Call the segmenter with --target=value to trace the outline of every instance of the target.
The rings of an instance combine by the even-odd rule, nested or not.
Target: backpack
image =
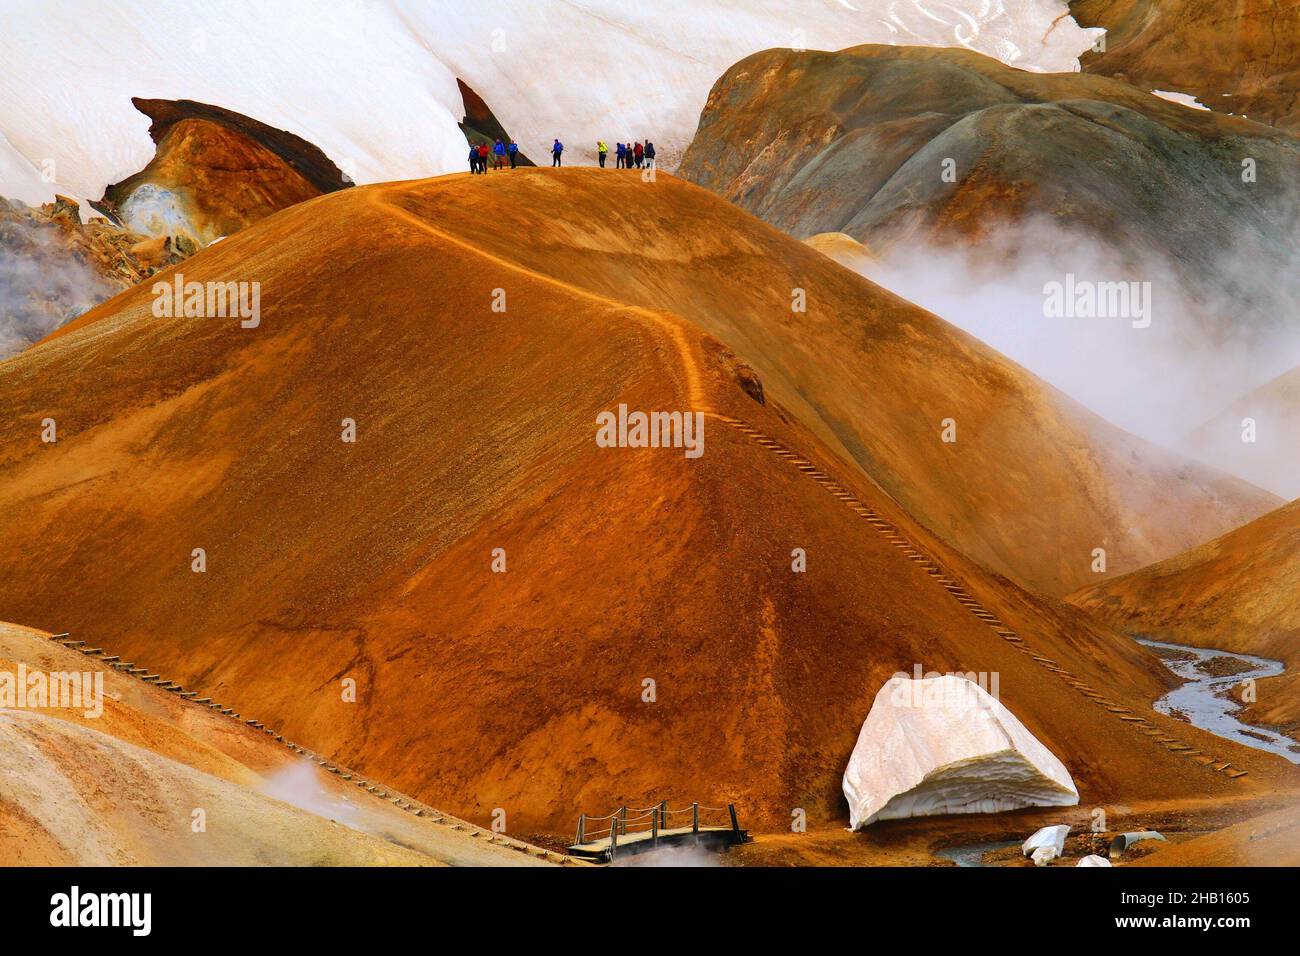
[[[518,153],[518,144],[512,141],[507,148],[512,155]]]

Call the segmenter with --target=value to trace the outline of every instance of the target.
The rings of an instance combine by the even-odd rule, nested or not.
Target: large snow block
[[[1006,707],[975,683],[954,674],[918,680],[895,676],[881,688],[864,723],[842,781],[849,807],[851,828],[856,830],[877,820],[957,813],[993,813],[1030,806],[1066,806],[1078,804],[1078,792],[1067,769]]]

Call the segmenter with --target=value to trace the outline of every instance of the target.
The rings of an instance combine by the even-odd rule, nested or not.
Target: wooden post
[[[738,822],[738,819],[734,803],[728,804],[728,808],[731,820],[733,830],[738,834],[740,830]]]
[[[579,819],[576,839],[575,844],[580,845],[585,842],[585,814],[581,814]]]
[[[611,863],[616,855],[618,831],[619,827],[617,819],[611,821],[610,834],[610,843],[609,856]]]
[[[663,800],[660,804],[659,811],[659,828],[666,830],[667,828],[667,801]]]
[[[626,835],[627,831],[627,806],[622,806],[619,811],[619,815],[618,824],[621,830],[621,835]]]
[[[659,817],[658,813],[652,813],[651,823],[652,827],[651,833],[652,841],[652,848],[657,847],[659,836]]]
[[[699,831],[699,806],[698,802],[693,802],[692,807],[692,833],[698,835]]]

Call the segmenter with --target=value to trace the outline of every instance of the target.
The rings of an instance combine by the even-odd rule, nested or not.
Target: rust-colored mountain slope
[[[1088,72],[1114,76],[1149,88],[1193,94],[1210,109],[1242,115],[1300,133],[1300,3],[1262,0],[1070,0],[1070,13],[1080,25],[1106,27],[1105,51],[1088,51],[1081,58],[1082,68]]]
[[[1296,501],[1184,554],[1078,592],[1070,600],[1126,633],[1282,659],[1288,667],[1283,675],[1259,682],[1258,700],[1247,711],[1252,720],[1293,728],[1300,724],[1300,586],[1300,501]]]
[[[410,195],[405,205],[478,246],[622,302],[671,310],[716,337],[757,369],[765,387],[830,444],[854,460],[914,515],[967,553],[1021,582],[1058,594],[1092,580],[1092,550],[1106,548],[1110,573],[1143,565],[1142,555],[1168,556],[1279,505],[1281,499],[1148,444],[1109,425],[973,338],[734,211],[700,190],[662,176],[651,185],[629,176],[604,182],[586,201],[554,202],[554,179],[517,179],[508,191],[483,193],[487,211],[446,189]],[[482,229],[475,218],[484,214],[520,224],[510,229]],[[956,442],[942,441],[945,418],[956,423]],[[794,311],[800,293],[807,311]]]
[[[1227,828],[1185,842],[1172,844],[1133,861],[1133,865],[1148,867],[1207,866],[1241,867],[1280,866],[1300,867],[1300,809],[1294,806],[1259,815]]]
[[[155,319],[148,288],[132,289],[0,367],[0,535],[0,614],[77,634],[259,718],[289,737],[430,803],[484,822],[500,808],[514,832],[567,831],[577,814],[658,801],[738,801],[747,824],[782,828],[800,806],[815,826],[843,822],[839,777],[876,689],[898,669],[996,671],[1003,701],[1071,768],[1085,801],[1245,794],[1291,784],[1291,767],[1147,712],[1171,681],[1160,663],[1132,643],[987,571],[923,527],[871,480],[934,489],[933,524],[964,499],[990,529],[1028,507],[1066,521],[1081,481],[1106,498],[1069,533],[1091,540],[1137,521],[1163,536],[1230,519],[1252,499],[1236,484],[1193,477],[1162,485],[1139,443],[1115,469],[1075,470],[1071,462],[1110,460],[1079,412],[979,344],[701,190],[663,175],[653,184],[601,170],[525,171],[347,190],[282,211],[183,264],[187,280],[261,281],[263,313],[255,330],[232,319]],[[689,460],[679,448],[599,448],[595,416],[622,403],[640,411],[707,409],[704,455]],[[948,406],[968,424],[949,458],[921,451]],[[1109,482],[1132,470],[1137,487],[1162,487],[1138,508]],[[1070,566],[1021,521],[1021,550]],[[788,311],[792,286],[809,289],[808,313]],[[58,422],[58,443],[41,443],[44,418]],[[808,571],[792,571],[793,549],[806,549]],[[192,571],[193,548],[206,549],[206,571]],[[356,422],[356,443],[341,441],[343,419]],[[1187,740],[1190,752],[1171,752],[1160,738]]]
[[[100,652],[79,653],[31,629],[0,623],[0,674],[27,677],[22,704],[7,699],[0,722],[0,865],[92,865],[540,865],[540,850],[515,841],[490,843],[444,817],[418,816],[325,772],[247,723],[126,675]],[[78,675],[78,695],[64,700],[27,698],[31,676]],[[102,698],[93,688],[101,680]]]

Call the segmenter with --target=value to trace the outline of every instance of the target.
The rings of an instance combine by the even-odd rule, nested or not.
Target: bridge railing
[[[717,829],[727,825],[736,832],[740,830],[734,804],[718,807],[703,806],[697,802],[679,809],[669,809],[666,800],[656,805],[644,808],[621,807],[609,814],[601,816],[580,815],[575,842],[579,846],[609,837],[611,859],[615,854],[619,840],[633,834],[650,832],[652,844],[657,845],[659,836],[664,831],[689,827],[693,833],[699,833],[702,827]],[[720,818],[720,814],[727,814],[727,818]]]

